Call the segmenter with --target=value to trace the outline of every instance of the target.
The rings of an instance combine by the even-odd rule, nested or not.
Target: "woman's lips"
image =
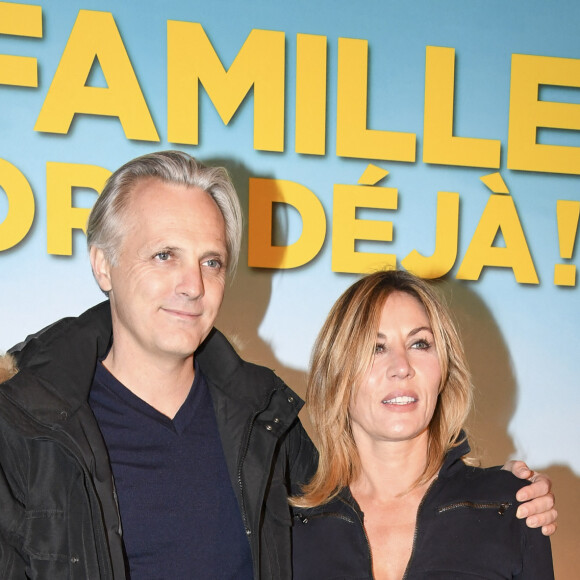
[[[419,401],[419,397],[415,391],[404,389],[397,389],[397,390],[389,392],[386,396],[382,398],[381,402],[384,408],[394,412],[404,412],[413,410],[417,405]]]
[[[395,405],[406,405],[417,402],[417,399],[411,396],[408,396],[397,396],[385,399],[381,402],[384,404]]]

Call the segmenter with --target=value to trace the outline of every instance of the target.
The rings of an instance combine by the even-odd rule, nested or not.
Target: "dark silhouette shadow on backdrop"
[[[211,159],[206,161],[210,165],[223,165],[228,169],[238,192],[244,215],[244,232],[239,264],[235,278],[227,285],[225,299],[215,325],[232,341],[242,358],[271,368],[292,388],[304,398],[306,382],[306,373],[299,369],[286,366],[277,359],[270,346],[259,336],[258,331],[270,301],[272,286],[272,278],[276,269],[249,268],[247,264],[248,246],[248,215],[249,177],[267,178],[272,176],[251,174],[245,166],[240,163],[236,164],[224,159]],[[273,230],[285,231],[284,212],[276,213],[276,221],[273,225]],[[306,427],[309,425],[303,412],[301,416]],[[288,329],[291,331],[300,329]]]
[[[450,278],[438,284],[451,310],[460,332],[475,387],[475,404],[468,423],[474,453],[481,458],[483,466],[501,464],[514,452],[514,446],[508,431],[509,422],[515,410],[517,401],[517,387],[512,368],[509,351],[493,315],[479,295],[470,289],[470,285]]]

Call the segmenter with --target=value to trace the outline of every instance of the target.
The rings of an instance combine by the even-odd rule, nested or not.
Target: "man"
[[[291,579],[290,513],[287,502],[290,485],[306,481],[313,472],[315,450],[296,417],[303,402],[270,370],[242,361],[213,325],[223,297],[227,274],[234,271],[241,240],[241,212],[235,192],[224,169],[204,167],[183,152],[170,151],[147,155],[129,162],[111,176],[89,217],[87,236],[94,277],[109,299],[76,318],[61,320],[11,350],[19,371],[0,388],[0,578],[234,578]],[[548,510],[535,518],[538,526],[554,521],[552,495],[527,505],[530,512]],[[537,495],[548,491],[544,480],[523,492]]]

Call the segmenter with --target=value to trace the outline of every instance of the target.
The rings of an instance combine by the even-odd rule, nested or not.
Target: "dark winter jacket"
[[[104,442],[87,400],[97,360],[105,356],[111,341],[111,320],[108,302],[104,302],[76,318],[63,319],[11,350],[20,372],[0,386],[0,576],[4,580],[19,578],[103,580],[126,578],[120,519],[116,502],[113,478]],[[303,402],[272,371],[241,360],[221,334],[214,329],[196,354],[211,392],[231,482],[238,501],[251,548],[256,579],[291,579],[290,511],[287,502],[290,481],[306,481],[311,474],[315,460],[315,450],[296,417]]]
[[[518,520],[515,516],[517,505],[515,494],[524,483],[505,470],[468,467],[459,459],[469,451],[469,444],[465,443],[450,452],[436,479],[425,495],[418,510],[413,549],[403,580],[457,580],[494,579],[551,580],[553,575],[550,541],[537,529],[529,529],[523,520]],[[294,571],[296,580],[369,580],[373,578],[370,547],[364,529],[364,516],[349,490],[345,488],[337,498],[325,505],[307,510],[298,508],[294,509],[293,548]]]

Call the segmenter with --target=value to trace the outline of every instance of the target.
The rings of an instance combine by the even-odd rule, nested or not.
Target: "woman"
[[[398,271],[377,272],[358,281],[342,295],[332,309],[315,344],[306,400],[318,441],[320,460],[315,476],[292,501],[295,517],[293,529],[294,571],[295,579],[434,579],[517,578],[550,580],[553,576],[549,539],[516,518],[515,493],[525,483],[503,470],[474,468],[466,457],[470,450],[463,429],[472,402],[472,387],[460,339],[445,307],[428,284],[409,273]]]

